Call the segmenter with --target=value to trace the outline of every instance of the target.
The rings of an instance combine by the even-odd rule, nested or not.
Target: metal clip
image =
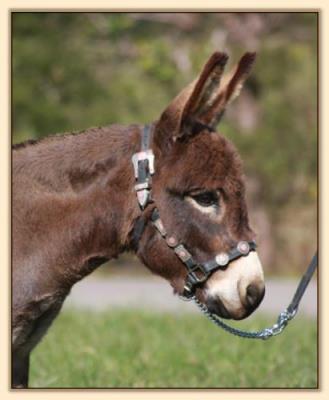
[[[293,316],[287,310],[283,310],[278,317],[277,322],[270,328],[264,329],[261,333],[260,337],[265,340],[273,336],[279,335],[286,327],[289,321]]]

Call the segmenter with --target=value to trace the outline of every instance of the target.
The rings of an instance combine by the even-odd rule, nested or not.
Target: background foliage
[[[206,59],[215,50],[226,50],[235,62],[246,49],[258,51],[258,59],[252,75],[240,97],[231,107],[218,129],[232,139],[240,151],[245,162],[251,222],[259,236],[259,249],[268,273],[290,274],[304,267],[316,248],[317,186],[317,13],[64,13],[14,13],[12,20],[12,85],[13,143],[30,138],[38,138],[61,131],[73,131],[117,122],[126,123],[150,121],[156,119],[167,104],[185,85],[195,78]]]

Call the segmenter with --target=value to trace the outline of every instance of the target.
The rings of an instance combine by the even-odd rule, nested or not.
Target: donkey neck
[[[141,127],[112,125],[108,127],[91,129],[79,134],[52,137],[16,150],[13,155],[14,199],[15,215],[21,223],[24,218],[38,220],[43,226],[42,231],[37,229],[33,234],[39,250],[43,247],[45,230],[47,234],[45,253],[40,255],[43,265],[48,262],[47,256],[56,264],[58,258],[62,260],[58,269],[71,268],[73,282],[81,278],[106,260],[116,256],[128,247],[129,235],[140,212],[134,190],[134,176],[131,161],[132,154],[139,150]],[[25,246],[18,239],[18,246]],[[60,242],[55,239],[61,237]]]
[[[75,192],[82,190],[93,184],[95,179],[99,180],[113,170],[121,167],[125,160],[138,146],[140,128],[135,125],[127,126],[113,125],[108,127],[92,128],[76,134],[68,134],[51,136],[41,140],[26,144],[14,145],[14,160],[13,169],[21,174],[26,172],[41,184],[46,185],[48,190],[59,192],[71,190]]]

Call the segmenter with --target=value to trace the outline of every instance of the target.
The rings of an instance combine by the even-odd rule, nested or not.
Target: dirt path
[[[103,280],[91,276],[85,279],[74,286],[71,293],[65,302],[64,307],[69,308],[74,307],[94,310],[99,311],[114,307],[124,307],[128,308],[157,310],[167,312],[199,312],[195,305],[181,300],[172,294],[172,289],[167,283],[159,278],[136,278],[118,277],[106,278]],[[297,286],[298,282],[294,280],[286,280],[272,279],[266,281],[266,295],[258,311],[267,314],[276,315],[281,311],[289,304]],[[314,279],[310,284],[300,305],[299,313],[312,317],[316,317],[317,311],[317,291],[316,282]]]

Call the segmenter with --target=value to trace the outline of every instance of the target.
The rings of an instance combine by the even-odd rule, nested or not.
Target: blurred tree
[[[252,221],[260,235],[261,251],[273,270],[282,271],[289,265],[289,271],[304,267],[306,257],[310,256],[316,246],[317,188],[317,38],[318,17],[316,13],[17,13],[12,13],[12,81],[13,143],[30,138],[39,138],[60,131],[76,131],[91,126],[107,125],[116,122],[128,123],[149,121],[157,118],[166,105],[189,81],[193,80],[210,53],[216,50],[226,50],[235,62],[245,50],[255,50],[259,53],[256,66],[241,96],[229,110],[219,127],[220,131],[232,139],[240,151],[245,162]]]

